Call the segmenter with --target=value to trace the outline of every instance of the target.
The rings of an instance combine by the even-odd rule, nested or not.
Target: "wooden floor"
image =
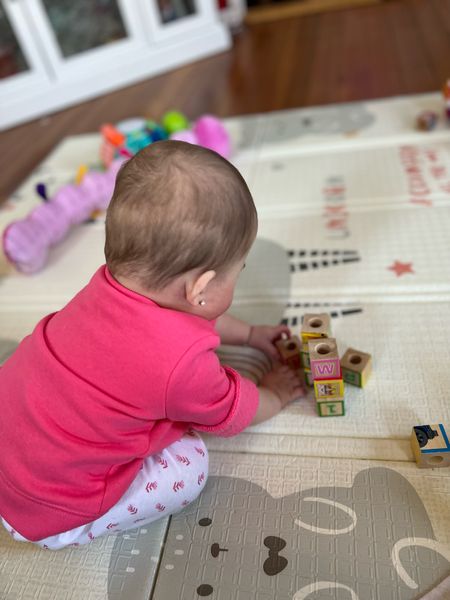
[[[40,120],[0,133],[0,149],[3,165],[0,186],[0,201],[4,200],[59,141],[67,135],[95,131],[103,122],[115,122],[131,116],[143,116],[158,120],[167,109],[177,108],[193,119],[206,111],[222,117],[234,115],[439,90],[450,73],[450,0],[390,0],[381,5],[319,14],[248,27],[236,36],[232,50],[74,107]]]

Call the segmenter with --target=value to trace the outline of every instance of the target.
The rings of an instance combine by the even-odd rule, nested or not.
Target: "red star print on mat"
[[[400,261],[396,260],[388,269],[393,271],[399,277],[402,275],[409,273],[413,274],[415,273],[412,268],[412,263],[404,263]]]

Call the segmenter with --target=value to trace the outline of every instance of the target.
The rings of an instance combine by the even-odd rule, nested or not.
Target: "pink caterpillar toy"
[[[48,202],[44,202],[32,210],[28,216],[9,225],[3,233],[3,246],[6,257],[19,271],[29,274],[39,271],[45,264],[47,260],[49,249],[62,240],[73,226],[85,222],[95,210],[103,210],[107,208],[113,191],[116,175],[124,159],[120,158],[113,161],[106,172],[99,172],[91,171],[85,174],[79,185],[70,184],[62,187],[56,193]]]

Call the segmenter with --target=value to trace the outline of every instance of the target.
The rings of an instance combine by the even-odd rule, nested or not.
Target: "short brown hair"
[[[122,166],[118,174],[113,195],[107,212],[105,254],[108,267],[112,274],[134,278],[149,289],[161,289],[177,276],[195,268],[219,271],[245,255],[250,248],[256,234],[257,215],[251,194],[243,178],[234,166],[215,152],[199,146],[177,141],[162,141],[147,146]]]

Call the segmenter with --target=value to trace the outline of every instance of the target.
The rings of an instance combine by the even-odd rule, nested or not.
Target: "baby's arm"
[[[223,314],[217,319],[215,327],[220,337],[222,344],[239,345],[243,345],[247,344],[249,339],[252,328],[249,324],[228,314]]]
[[[283,365],[271,371],[263,377],[259,391],[259,406],[251,425],[255,425],[264,421],[278,414],[287,404],[304,395],[305,391],[302,383],[294,371],[288,367]]]
[[[223,344],[240,345],[248,345],[259,349],[266,353],[271,359],[275,360],[279,359],[278,352],[274,344],[275,341],[282,337],[283,333],[290,337],[290,331],[288,327],[284,325],[276,326],[268,326],[260,325],[250,326],[249,324],[230,315],[225,314],[217,319],[216,328]]]

